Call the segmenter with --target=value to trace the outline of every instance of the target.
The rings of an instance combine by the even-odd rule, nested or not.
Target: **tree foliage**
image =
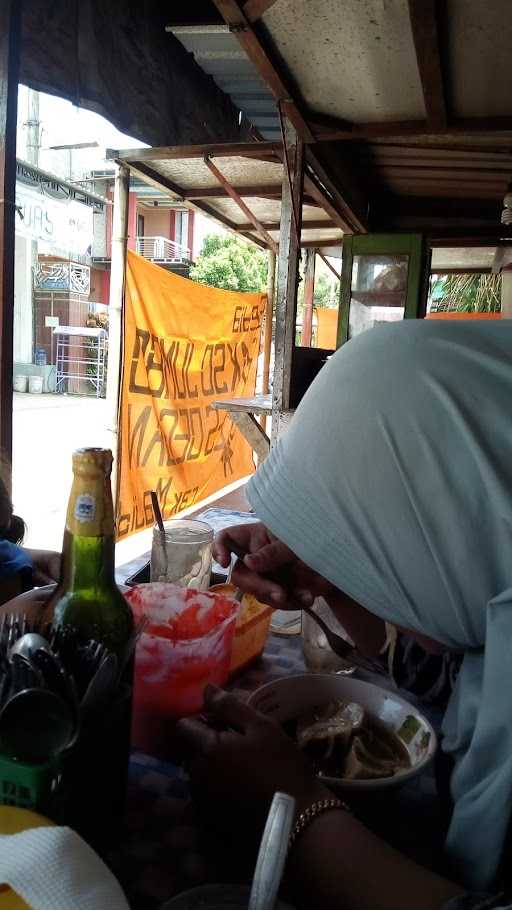
[[[251,292],[264,291],[266,287],[267,273],[267,259],[264,252],[249,244],[234,235],[223,236],[216,234],[210,234],[205,237],[201,252],[190,272],[191,279],[203,284],[232,291]]]
[[[434,274],[431,279],[430,298],[430,312],[442,311],[465,312],[499,312],[501,308],[501,276],[492,274],[468,274],[438,275]]]

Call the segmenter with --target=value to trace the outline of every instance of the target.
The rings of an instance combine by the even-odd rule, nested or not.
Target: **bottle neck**
[[[113,535],[101,537],[87,537],[73,535],[67,528],[64,535],[62,574],[60,585],[61,590],[70,591],[82,589],[101,589],[115,587],[114,562],[115,543]]]
[[[112,496],[109,476],[97,471],[89,470],[75,471],[74,479],[69,501],[63,547],[61,590],[98,589],[115,586],[114,573],[114,525]]]

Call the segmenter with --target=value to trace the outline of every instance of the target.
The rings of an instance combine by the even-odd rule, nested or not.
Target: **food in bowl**
[[[319,776],[333,776],[347,780],[368,780],[391,777],[401,769],[411,767],[407,750],[397,735],[371,716],[359,703],[344,699],[327,702],[313,711],[309,712],[286,724],[286,728],[299,747],[310,759]]]
[[[378,791],[404,784],[425,770],[435,754],[437,747],[436,735],[430,723],[417,707],[406,700],[394,690],[362,681],[353,677],[330,674],[304,674],[284,677],[266,684],[251,695],[249,702],[254,708],[272,717],[286,729],[295,732],[298,718],[313,715],[329,703],[342,701],[355,703],[363,708],[368,720],[396,737],[408,756],[408,763],[396,768],[393,774],[381,777],[341,777],[339,768],[321,768],[323,781],[330,789],[343,795]]]

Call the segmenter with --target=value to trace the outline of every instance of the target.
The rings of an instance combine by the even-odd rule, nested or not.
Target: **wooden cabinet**
[[[343,244],[342,279],[341,284],[337,342],[338,346],[363,331],[379,323],[396,321],[405,318],[419,318],[424,316],[428,274],[428,257],[426,244],[422,235],[410,234],[368,234],[345,236]]]

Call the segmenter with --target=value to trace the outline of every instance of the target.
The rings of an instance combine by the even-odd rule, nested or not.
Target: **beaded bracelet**
[[[327,798],[316,802],[300,813],[290,835],[287,849],[291,850],[297,839],[310,824],[318,817],[325,812],[330,810],[341,809],[350,813],[350,810],[346,803],[336,798]]]

